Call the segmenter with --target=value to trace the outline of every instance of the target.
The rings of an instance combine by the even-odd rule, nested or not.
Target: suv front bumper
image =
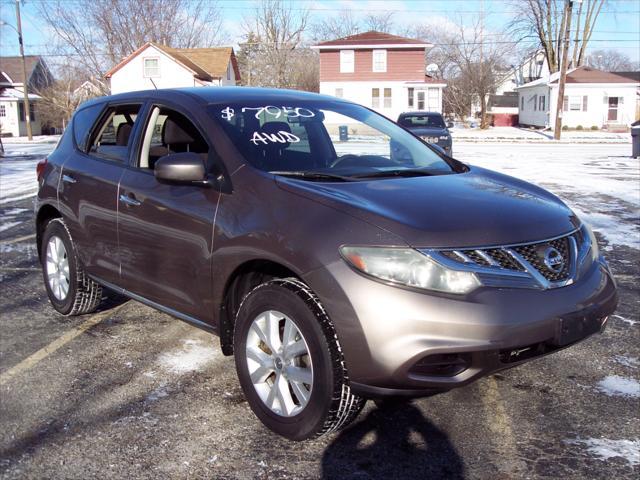
[[[387,285],[358,274],[341,261],[311,273],[305,279],[318,295],[333,321],[343,350],[352,388],[365,397],[392,395],[425,396],[465,385],[483,376],[559,350],[577,342],[604,328],[607,318],[615,309],[618,301],[615,283],[606,262],[601,256],[573,285],[547,290],[482,288],[465,297],[439,295]],[[428,365],[425,373],[424,365],[433,361],[443,365],[449,358],[454,366],[450,368],[445,365],[435,375]]]

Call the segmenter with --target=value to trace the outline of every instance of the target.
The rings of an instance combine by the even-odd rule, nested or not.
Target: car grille
[[[441,250],[436,253],[456,263],[463,264],[467,267],[481,267],[476,270],[481,273],[492,274],[511,273],[515,276],[532,278],[545,288],[549,288],[564,285],[571,281],[576,269],[578,254],[587,247],[583,233],[578,230],[570,234],[562,237],[541,242],[509,246],[473,249]]]

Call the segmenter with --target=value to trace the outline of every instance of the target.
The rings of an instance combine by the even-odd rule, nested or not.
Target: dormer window
[[[372,72],[387,72],[387,51],[383,49],[377,49],[373,51],[373,57]]]
[[[340,73],[354,73],[354,50],[340,50]]]

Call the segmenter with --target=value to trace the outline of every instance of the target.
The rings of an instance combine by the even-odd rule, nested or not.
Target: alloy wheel
[[[310,399],[313,382],[313,367],[306,340],[293,320],[280,312],[270,309],[258,315],[253,321],[247,335],[246,350],[246,359],[251,381],[262,402],[274,413],[287,417],[295,416],[304,409]]]

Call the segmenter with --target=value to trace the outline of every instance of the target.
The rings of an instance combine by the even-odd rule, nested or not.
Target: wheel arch
[[[284,278],[293,277],[300,280],[301,276],[290,268],[273,260],[259,259],[255,259],[244,262],[236,268],[227,279],[219,311],[218,322],[218,328],[222,353],[227,356],[233,355],[233,340],[235,319],[239,306],[246,295],[255,287],[274,278]]]
[[[44,231],[46,226],[49,221],[55,218],[61,218],[62,216],[60,212],[53,206],[49,204],[43,204],[39,209],[37,213],[36,220],[36,242],[38,254],[39,258],[41,254],[41,242]]]

